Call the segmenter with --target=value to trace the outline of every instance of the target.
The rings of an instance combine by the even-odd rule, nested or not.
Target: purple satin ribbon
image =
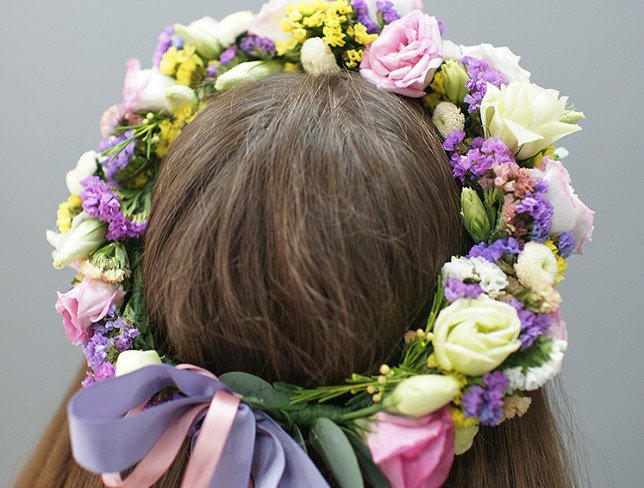
[[[67,405],[73,456],[81,466],[94,473],[118,473],[135,465],[145,458],[161,437],[175,422],[202,404],[206,411],[219,391],[218,397],[230,395],[230,390],[220,380],[193,371],[177,369],[168,365],[146,367],[127,375],[105,380],[78,392]],[[238,407],[227,438],[214,440],[223,443],[223,450],[211,478],[209,488],[247,488],[252,478],[255,488],[330,488],[316,466],[298,444],[265,413],[253,410],[242,402]],[[186,396],[152,406],[131,415],[127,414],[166,387],[176,387]]]

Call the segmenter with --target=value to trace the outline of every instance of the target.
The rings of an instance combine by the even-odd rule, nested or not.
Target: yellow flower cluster
[[[553,253],[555,256],[557,263],[558,272],[555,281],[555,285],[559,284],[559,283],[565,279],[565,274],[567,270],[568,266],[568,262],[560,255],[557,247],[552,240],[548,240],[545,244]]]
[[[365,26],[361,24],[349,25],[349,16],[353,13],[353,9],[347,0],[315,0],[292,5],[287,8],[288,13],[282,24],[283,31],[291,33],[291,37],[284,41],[280,41],[276,43],[277,54],[281,56],[294,49],[310,37],[321,37],[329,47],[344,47],[348,41],[352,40],[361,45],[367,45],[378,37],[374,34],[368,34]],[[362,50],[352,49],[346,53],[345,57],[348,67],[356,67],[362,58]]]
[[[201,57],[197,54],[194,46],[187,44],[180,50],[173,46],[169,48],[162,58],[159,68],[163,74],[175,77],[178,82],[183,85],[190,86],[199,82],[204,76],[204,63]]]
[[[179,136],[184,127],[194,119],[201,109],[193,110],[191,107],[187,106],[174,113],[172,118],[166,118],[159,123],[159,142],[156,147],[155,151],[158,157],[164,157],[170,146]]]
[[[471,427],[478,424],[479,422],[477,418],[466,417],[461,409],[453,407],[452,406],[451,411],[452,417],[455,427],[459,428],[460,427]]]
[[[73,218],[81,211],[82,199],[77,195],[73,194],[64,202],[59,205],[57,213],[57,226],[60,232],[65,233],[69,232]]]

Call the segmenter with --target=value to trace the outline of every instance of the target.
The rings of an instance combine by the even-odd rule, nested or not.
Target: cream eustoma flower
[[[560,97],[558,91],[544,88],[528,82],[512,82],[499,88],[489,84],[481,105],[481,118],[486,135],[501,139],[517,156],[519,160],[528,159],[567,135],[581,130],[581,126],[571,123],[583,119],[583,114],[565,109],[568,97]]]
[[[120,352],[115,365],[116,370],[115,375],[120,376],[130,373],[147,366],[163,364],[157,352],[152,350],[148,351],[132,350]]]
[[[520,348],[521,343],[518,339],[521,325],[517,312],[512,306],[492,299],[485,295],[475,299],[459,299],[440,312],[433,329],[434,335],[433,343],[436,358],[440,367],[448,371],[454,370],[472,376],[479,376],[491,371],[503,363],[508,356]]]
[[[472,46],[460,46],[462,55],[480,59],[488,63],[491,68],[503,73],[508,81],[512,82],[516,81],[520,82],[529,81],[531,76],[530,72],[522,68],[519,64],[521,57],[512,52],[508,47],[496,47],[488,43]]]

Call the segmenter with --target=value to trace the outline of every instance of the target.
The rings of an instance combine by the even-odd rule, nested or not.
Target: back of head
[[[440,142],[424,109],[393,94],[380,91],[357,76],[346,73],[315,78],[304,74],[287,74],[248,84],[217,96],[176,141],[159,174],[145,247],[146,298],[158,340],[174,359],[201,364],[218,373],[239,369],[265,378],[311,385],[340,381],[353,371],[368,372],[393,354],[404,331],[425,320],[442,263],[463,250],[465,239],[459,215],[459,193]]]

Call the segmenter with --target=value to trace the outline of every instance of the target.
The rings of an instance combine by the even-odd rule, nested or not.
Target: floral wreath
[[[328,486],[316,470],[298,456],[313,447],[341,487],[439,487],[447,478],[454,456],[468,451],[480,426],[494,426],[527,412],[532,399],[525,393],[540,388],[558,374],[567,345],[566,325],[559,312],[561,298],[556,286],[564,279],[568,258],[592,238],[594,214],[576,195],[562,161],[568,152],[554,143],[578,130],[583,114],[572,109],[558,92],[534,85],[513,51],[488,45],[460,46],[443,39],[444,23],[423,12],[421,0],[317,0],[306,2],[271,0],[257,14],[239,11],[218,22],[207,16],[188,25],[173,24],[160,34],[151,69],[142,69],[138,60],[128,61],[122,102],[103,113],[100,125],[102,140],[97,150],[84,153],[65,179],[71,196],[58,207],[58,233],[48,231],[56,269],[70,266],[79,272],[69,292],[59,293],[56,305],[70,343],[82,346],[88,366],[85,388],[69,406],[75,457],[94,472],[119,472],[154,455],[137,452],[115,464],[98,455],[89,460],[85,452],[99,452],[109,430],[88,434],[92,420],[113,402],[109,393],[119,381],[132,381],[144,395],[121,408],[138,418],[193,398],[196,394],[186,381],[210,385],[201,412],[223,409],[222,398],[237,405],[223,438],[202,486],[221,476],[228,445],[243,412],[254,414],[253,432],[268,431],[290,455],[283,464],[300,458],[301,479],[285,466],[275,484],[259,483],[263,475],[254,458],[242,472],[241,486],[251,477],[258,486]],[[169,146],[205,106],[211,94],[281,72],[333,73],[342,70],[357,71],[378,88],[421,100],[432,117],[462,191],[462,221],[476,245],[465,255],[444,264],[426,327],[407,332],[399,364],[384,364],[371,377],[353,373],[343,385],[307,389],[283,384],[271,384],[245,373],[229,373],[218,379],[197,367],[173,365],[171,358],[159,356],[155,349],[143,299],[141,268],[142,244],[156,175]],[[209,414],[192,418],[190,436],[200,433],[190,463],[201,460],[199,445],[209,426]],[[150,375],[165,380],[149,390]],[[147,447],[165,439],[160,430]],[[91,415],[86,410],[90,400],[95,403]],[[225,486],[237,486],[227,476]],[[271,470],[277,461],[264,461]]]

